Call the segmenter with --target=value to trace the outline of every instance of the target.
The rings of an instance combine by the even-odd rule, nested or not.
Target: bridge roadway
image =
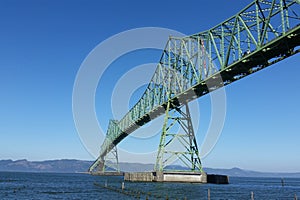
[[[244,54],[237,60],[226,66],[222,67],[215,73],[211,74],[201,81],[194,85],[170,98],[170,110],[180,106],[185,103],[189,102],[217,89],[263,69],[271,65],[297,53],[300,51],[300,19],[298,24],[288,30],[262,45],[260,48],[256,48],[248,53]],[[117,128],[118,130],[114,133],[110,135],[108,134],[103,143],[100,154],[98,158],[89,169],[90,172],[94,170],[97,166],[103,167],[105,155],[111,151],[115,145],[116,145],[131,133],[148,122],[165,113],[168,101],[166,101],[161,104],[154,107],[144,114],[121,129]],[[274,3],[277,0],[273,0]],[[125,116],[121,121],[124,120]],[[114,125],[121,124],[119,123]]]

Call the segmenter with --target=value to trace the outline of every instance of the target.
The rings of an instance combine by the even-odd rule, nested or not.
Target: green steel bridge
[[[117,159],[116,145],[140,127],[161,115],[165,114],[155,168],[154,171],[164,171],[169,159],[179,158],[191,171],[203,171],[188,105],[189,102],[219,88],[227,85],[256,72],[297,53],[300,51],[300,0],[255,0],[234,16],[206,31],[180,38],[170,36],[161,57],[153,76],[141,98],[121,120],[110,120],[109,127],[98,158],[89,169],[89,172],[102,172],[113,163],[108,161],[110,154]],[[168,150],[168,146],[176,139],[184,146],[185,151]],[[172,133],[172,126],[178,125],[185,131],[182,133]]]

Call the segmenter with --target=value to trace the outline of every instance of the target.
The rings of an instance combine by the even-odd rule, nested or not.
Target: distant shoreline
[[[29,161],[24,159],[15,161],[11,160],[0,160],[0,172],[18,172],[41,173],[68,173],[85,174],[89,174],[87,171],[93,161],[89,161],[70,159],[55,160],[35,161]],[[233,177],[261,177],[294,178],[300,178],[300,172],[293,173],[275,172],[261,172],[257,171],[245,170],[238,168],[226,169],[222,169],[204,168],[204,171],[211,174],[222,174],[227,175]],[[154,164],[130,163],[125,163],[121,162],[120,167],[121,171],[128,172],[133,172],[152,171]],[[186,168],[176,165],[172,165],[174,166],[170,166],[170,169],[183,170]]]

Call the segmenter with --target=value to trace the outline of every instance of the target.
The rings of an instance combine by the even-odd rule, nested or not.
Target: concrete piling
[[[251,200],[254,200],[254,194],[255,193],[251,192]]]
[[[281,178],[281,184],[283,188],[285,184],[284,181],[284,180],[285,179]]]

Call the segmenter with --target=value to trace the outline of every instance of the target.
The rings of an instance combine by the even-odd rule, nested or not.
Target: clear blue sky
[[[0,159],[20,159],[37,160],[70,158],[90,160],[94,159],[84,148],[77,134],[72,115],[72,96],[73,84],[80,65],[91,50],[102,41],[115,34],[129,29],[149,26],[169,28],[179,31],[185,34],[190,34],[206,30],[231,16],[252,1],[219,0],[211,1],[188,0],[184,2],[167,0],[163,1],[107,1],[38,0],[32,1],[2,0],[0,4],[0,134]],[[300,98],[299,90],[300,56],[296,55],[255,74],[226,87],[227,101],[227,112],[225,124],[221,137],[213,151],[202,161],[205,167],[225,168],[240,167],[245,169],[267,171],[300,171],[300,162],[299,158],[300,150],[300,110],[299,106]],[[136,57],[141,56],[136,62],[130,61],[130,54],[127,59],[128,67],[120,64],[119,68],[109,72],[119,77],[133,65],[151,62],[158,62],[161,53],[157,51],[152,51],[148,54],[136,52]],[[104,109],[111,96],[107,95],[108,100],[103,100],[103,105],[97,96],[97,114],[101,120],[108,121],[110,117],[109,111]],[[204,131],[207,127],[210,120],[205,118],[209,104],[209,95],[199,100],[203,113],[202,121]],[[113,80],[103,79],[108,94]],[[149,142],[135,146],[141,148]]]

